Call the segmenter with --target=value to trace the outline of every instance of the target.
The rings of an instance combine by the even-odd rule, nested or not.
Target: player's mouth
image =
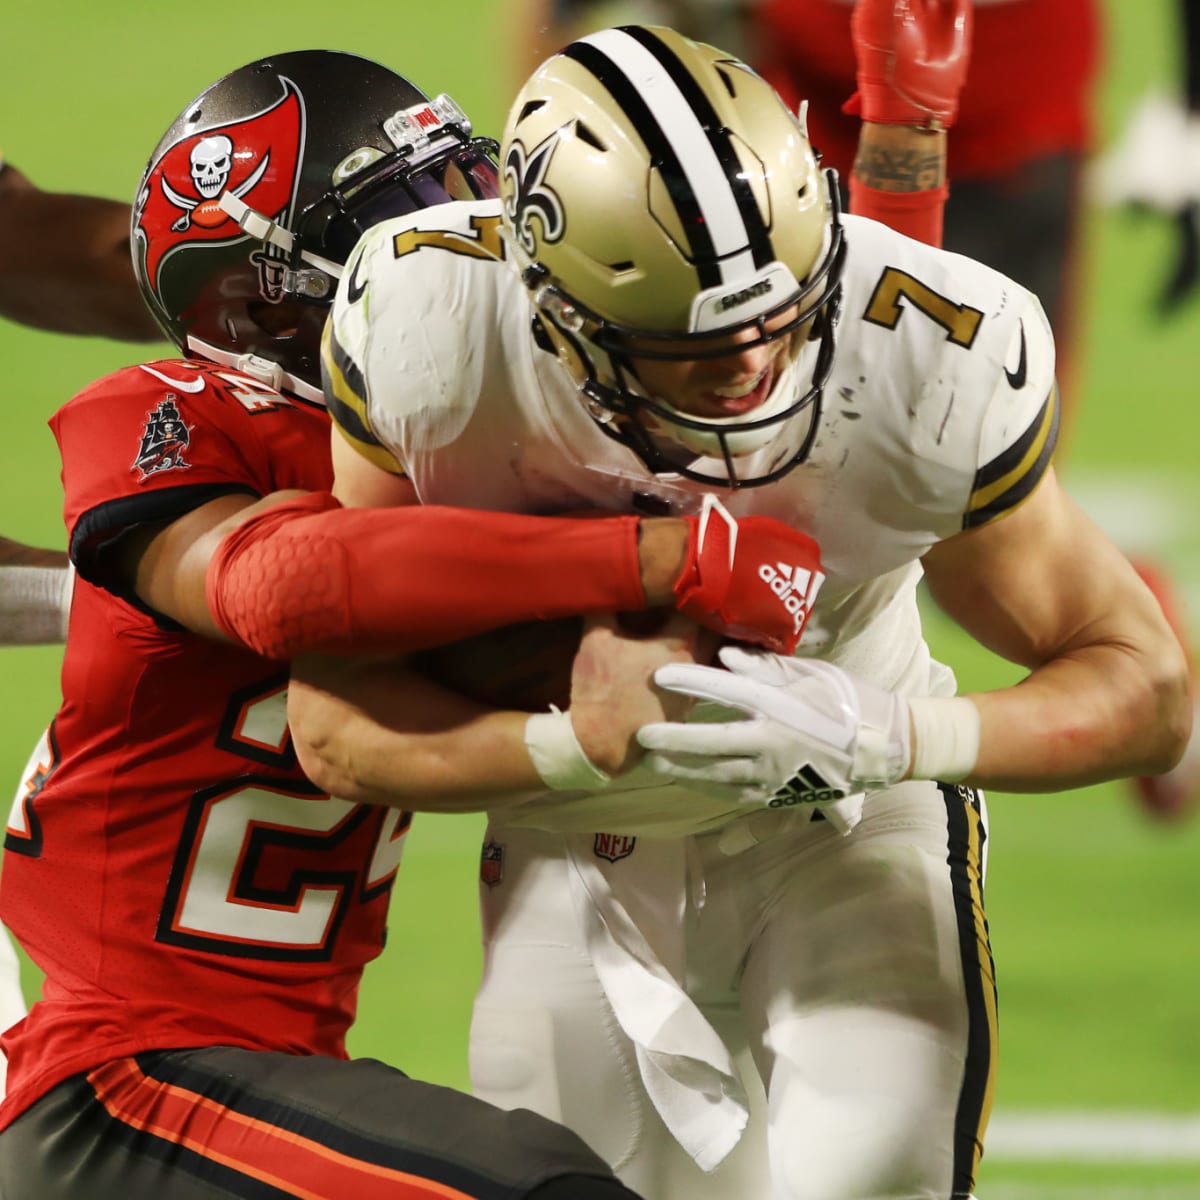
[[[702,395],[706,416],[717,417],[742,415],[762,405],[769,395],[774,379],[774,364],[772,363],[754,376],[717,387],[709,387]]]

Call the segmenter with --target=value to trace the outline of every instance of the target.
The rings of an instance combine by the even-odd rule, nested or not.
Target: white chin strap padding
[[[290,231],[280,226],[260,212],[251,208],[232,192],[227,190],[219,197],[218,206],[228,215],[248,234],[256,240],[275,246],[290,255],[294,246],[294,238]]]
[[[321,389],[285,371],[280,364],[253,354],[237,354],[220,348],[189,334],[186,339],[186,349],[196,355],[222,366],[228,366],[262,382],[278,391],[290,392],[312,403],[324,404],[324,397]]]

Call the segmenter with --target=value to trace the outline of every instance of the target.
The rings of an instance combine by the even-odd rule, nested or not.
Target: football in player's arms
[[[572,663],[580,644],[585,622],[582,616],[550,620],[521,622],[415,655],[411,664],[429,678],[482,704],[538,713],[554,706],[564,710],[569,707]],[[660,609],[619,614],[616,621],[620,636],[651,636],[660,630],[667,614]],[[720,638],[699,629],[695,649],[696,662],[713,663]]]

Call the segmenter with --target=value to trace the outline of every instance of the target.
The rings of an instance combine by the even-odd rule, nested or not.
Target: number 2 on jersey
[[[191,800],[156,935],[159,941],[243,957],[281,961],[323,961],[331,957],[332,944],[348,907],[357,898],[365,902],[387,888],[396,871],[411,818],[409,813],[343,801],[298,781],[249,775],[199,791]],[[275,680],[254,696],[235,695],[221,740],[257,761],[292,761],[286,721],[286,686]],[[338,857],[338,848],[366,827],[375,826],[370,860],[364,869],[358,856]]]

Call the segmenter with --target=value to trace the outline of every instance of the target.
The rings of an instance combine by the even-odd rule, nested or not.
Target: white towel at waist
[[[747,1094],[726,1045],[649,944],[591,854],[591,837],[568,837],[572,867],[572,889],[586,935],[588,951],[607,998],[622,1029],[634,1043],[641,1077],[647,1092],[669,1131],[705,1172],[714,1169],[738,1143],[748,1119]],[[665,857],[677,848],[671,870],[647,872],[642,862],[635,878],[638,888],[654,887],[652,902],[663,914],[677,912],[681,937],[685,880],[683,849],[660,842],[654,846]],[[635,865],[625,859],[618,867]]]

